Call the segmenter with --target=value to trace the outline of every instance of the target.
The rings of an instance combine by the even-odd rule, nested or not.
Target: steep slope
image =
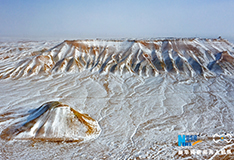
[[[16,119],[11,125],[4,129],[0,135],[1,139],[9,140],[16,139],[21,140],[58,141],[81,141],[86,140],[93,139],[98,137],[101,131],[100,127],[97,121],[92,118],[86,114],[82,114],[67,105],[61,103],[56,101],[51,101],[53,102],[48,102],[43,104],[39,108],[30,110],[26,113],[14,116],[18,114],[9,113],[5,116],[1,115],[0,122],[5,121],[12,119]]]
[[[185,74],[190,76],[201,75],[206,77],[222,73],[229,74],[233,74],[234,46],[226,40],[222,39],[199,39],[174,39],[152,40],[128,40],[124,41],[118,40],[79,40],[69,41],[67,40],[49,50],[40,53],[27,59],[22,60],[13,68],[6,70],[1,73],[1,77],[4,78],[13,77],[13,78],[30,75],[36,75],[40,73],[50,74],[54,72],[80,72],[87,70],[93,72],[97,71],[101,73],[110,72],[117,72],[121,74],[128,72],[145,76],[156,76],[163,73]]]

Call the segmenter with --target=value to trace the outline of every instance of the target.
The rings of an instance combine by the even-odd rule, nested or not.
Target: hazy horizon
[[[92,0],[86,1],[77,1],[73,0],[61,1],[47,1],[43,0],[37,1],[32,1],[26,0],[22,2],[14,0],[7,0],[9,1],[0,0],[0,37],[6,37],[32,39],[40,38],[38,39],[55,38],[59,39],[100,38],[146,38],[169,37],[189,37],[216,38],[220,36],[229,40],[234,40],[234,21],[232,20],[234,4],[234,1],[228,0],[221,1],[215,0],[209,0],[205,1],[199,0],[195,1],[189,0],[168,1],[170,0],[160,1],[153,1],[149,0],[141,1],[96,1]]]

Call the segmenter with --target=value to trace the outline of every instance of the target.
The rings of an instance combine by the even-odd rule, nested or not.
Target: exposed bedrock
[[[40,52],[41,53],[26,59],[21,60],[15,67],[3,70],[0,75],[2,78],[6,78],[10,77],[15,78],[43,73],[47,75],[52,74],[55,72],[80,72],[85,71],[104,73],[110,72],[122,74],[132,72],[130,73],[146,76],[157,76],[164,73],[175,74],[181,74],[189,76],[199,75],[204,77],[215,76],[223,73],[226,74],[233,74],[234,63],[234,45],[226,40],[222,39],[201,39],[195,38],[193,39],[174,39],[152,40],[129,40],[123,41],[119,40],[77,40],[69,41],[67,40],[49,50]]]
[[[0,117],[0,121],[6,121],[11,119],[15,120],[11,124],[4,129],[0,135],[1,138],[7,140],[17,139],[18,140],[25,140],[48,141],[81,141],[85,140],[94,139],[98,137],[101,131],[101,129],[97,121],[92,118],[87,114],[83,114],[66,105],[56,101],[55,101],[45,103],[36,109],[29,110],[27,113],[18,115],[16,114],[5,114]]]

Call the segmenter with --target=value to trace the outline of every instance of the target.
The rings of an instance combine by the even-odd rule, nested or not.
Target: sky
[[[214,38],[221,37],[234,40],[234,0],[0,0],[0,37],[40,38],[62,38],[66,39],[99,38],[146,38],[169,37],[191,37]]]

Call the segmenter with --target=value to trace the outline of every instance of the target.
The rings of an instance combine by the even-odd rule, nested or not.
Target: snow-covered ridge
[[[234,45],[226,40],[220,38],[218,39],[203,39],[193,38],[173,39],[140,40],[71,40],[66,40],[60,44],[48,50],[41,50],[36,52],[26,53],[30,56],[20,58],[19,56],[15,67],[4,67],[1,71],[0,78],[18,78],[24,76],[28,76],[40,74],[44,74],[48,75],[57,72],[82,72],[86,70],[93,72],[105,73],[112,72],[118,74],[123,74],[127,72],[144,76],[155,76],[166,73],[175,74],[181,74],[190,76],[199,75],[206,77],[213,76],[223,73],[226,74],[233,74],[234,63]],[[1,61],[6,61],[10,58],[15,58],[7,56],[7,53],[3,52],[2,55]],[[4,50],[2,46],[0,50]],[[16,52],[20,50],[15,50]]]

